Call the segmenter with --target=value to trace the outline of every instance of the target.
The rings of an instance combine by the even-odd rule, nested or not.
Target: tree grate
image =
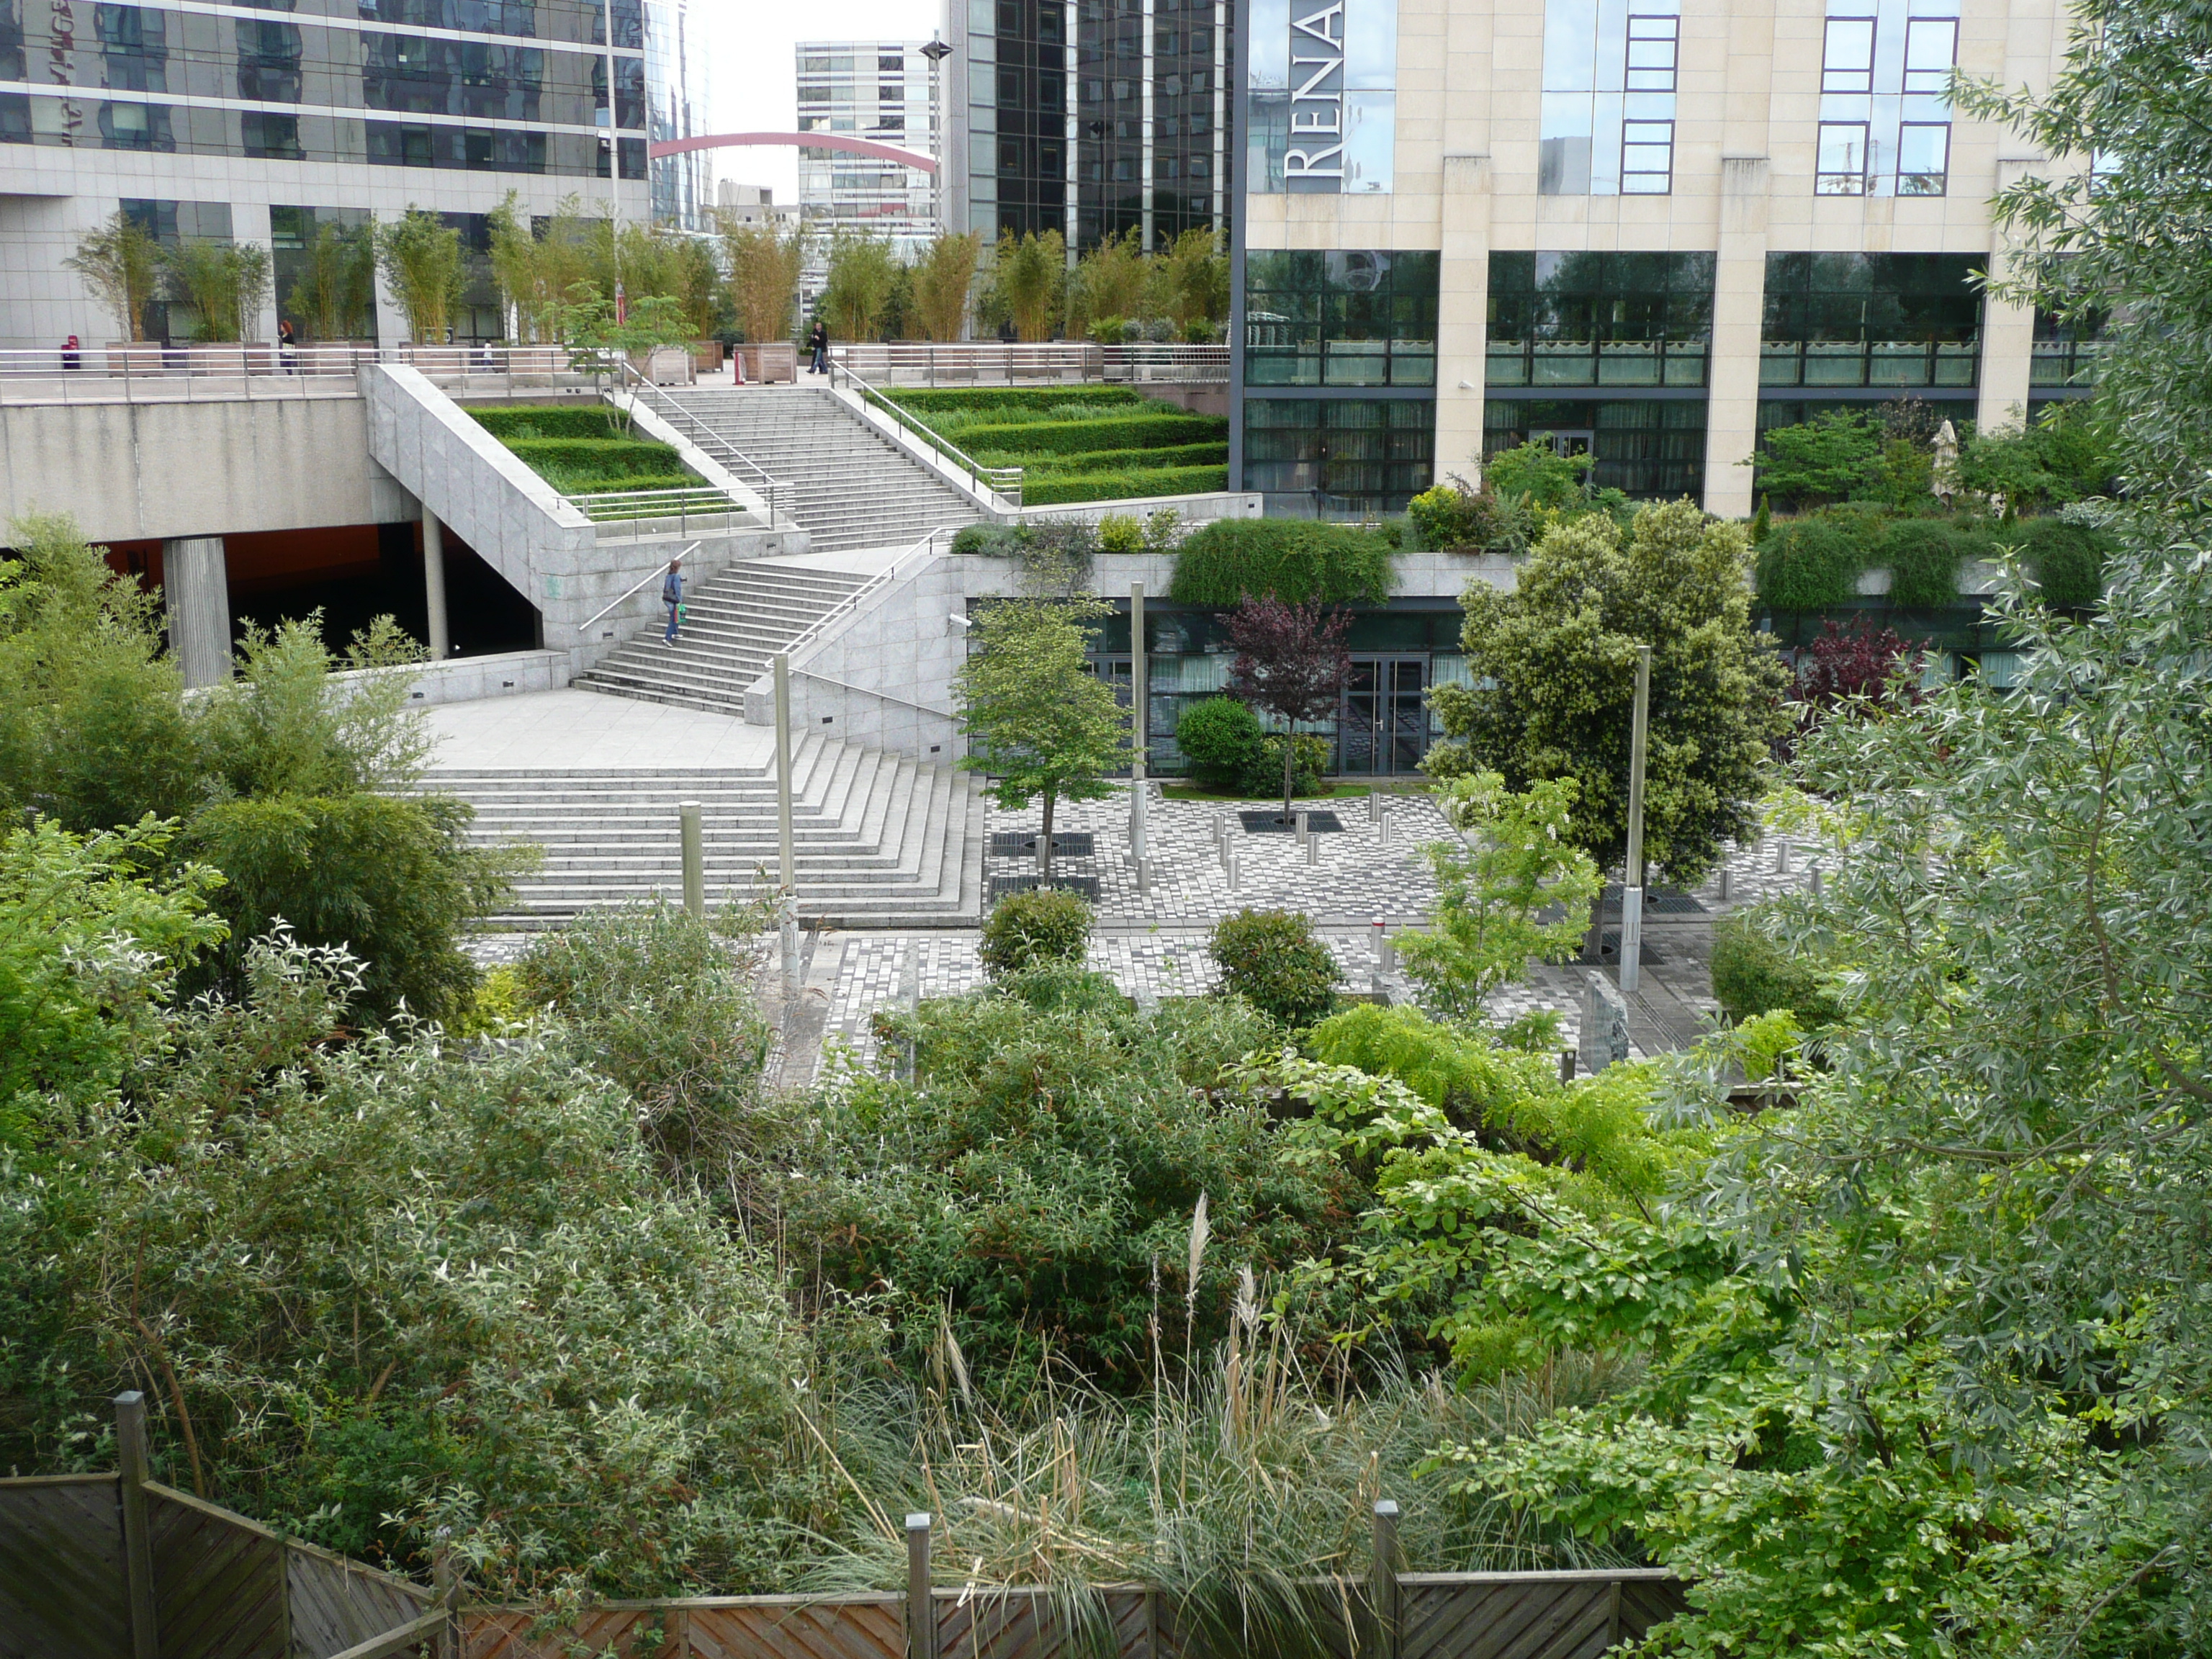
[[[1024,876],[995,876],[989,878],[988,901],[994,902],[1008,894],[1036,890],[1042,885],[1048,885],[1054,890],[1073,892],[1095,904],[1101,896],[1100,880],[1095,876],[1054,876],[1046,884],[1035,875]]]
[[[1036,856],[1039,836],[1036,832],[1007,831],[990,834],[988,853],[993,857]],[[1055,832],[1051,841],[1054,856],[1094,856],[1096,836],[1089,832]]]
[[[1278,811],[1259,810],[1239,810],[1237,816],[1245,832],[1254,834],[1295,833],[1295,820],[1286,821]],[[1337,833],[1344,830],[1339,815],[1332,811],[1312,811],[1308,813],[1310,830],[1318,833]]]

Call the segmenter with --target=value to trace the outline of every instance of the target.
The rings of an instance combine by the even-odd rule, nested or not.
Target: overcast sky
[[[714,107],[711,129],[717,131],[793,131],[796,125],[794,46],[799,40],[926,40],[942,27],[942,0],[691,0],[694,14],[708,21]],[[716,177],[769,186],[780,203],[797,199],[796,156],[792,149],[732,149],[716,152]]]

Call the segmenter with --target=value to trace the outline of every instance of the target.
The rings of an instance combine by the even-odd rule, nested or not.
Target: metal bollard
[[[1317,836],[1309,835],[1305,842],[1305,864],[1310,866],[1317,866],[1320,861],[1319,857],[1320,842]]]
[[[1240,885],[1239,860],[1235,848],[1231,846],[1225,848],[1224,863],[1228,888],[1235,891]]]
[[[1386,974],[1395,971],[1395,948],[1388,934],[1386,921],[1379,918],[1372,921],[1373,935],[1377,972]]]
[[[1377,844],[1381,848],[1389,848],[1392,844],[1392,815],[1386,807],[1380,814],[1378,819]]]
[[[1723,863],[1719,872],[1717,899],[1723,903],[1731,900],[1731,872],[1729,866]]]
[[[1367,814],[1370,823],[1374,824],[1379,821],[1381,805],[1381,795],[1379,791],[1370,787],[1367,799]]]
[[[1298,844],[1303,847],[1308,844],[1311,839],[1310,813],[1303,808],[1294,812],[1294,828]]]
[[[1576,1076],[1577,1054],[1576,1049],[1563,1048],[1559,1055],[1559,1079],[1562,1085],[1571,1083]]]
[[[1136,888],[1139,896],[1148,896],[1150,888],[1151,860],[1144,856],[1134,859]]]
[[[1808,873],[1810,895],[1815,898],[1821,896],[1823,890],[1823,869],[1818,863],[1809,867]]]
[[[1782,875],[1790,873],[1790,842],[1785,838],[1778,838],[1774,874]]]

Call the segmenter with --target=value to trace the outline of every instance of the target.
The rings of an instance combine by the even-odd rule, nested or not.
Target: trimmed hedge
[[[900,389],[885,392],[891,401],[914,412],[975,413],[1000,409],[1041,413],[1051,408],[1068,404],[1095,405],[1102,409],[1143,403],[1143,395],[1132,388],[1119,386],[1075,386],[1037,388]]]
[[[544,438],[604,439],[619,436],[608,410],[599,404],[511,405],[470,410],[466,412],[493,434],[507,441],[518,432],[527,429]]]
[[[1958,579],[1960,562],[1966,558],[1989,558],[1993,550],[1992,539],[1986,530],[1938,520],[1911,519],[1893,523],[1868,562],[1887,567],[1891,573],[1890,605],[1915,609],[1937,609],[1954,604],[1959,597]]]
[[[1218,492],[1228,489],[1226,466],[1167,468],[1088,475],[1041,474],[1024,480],[1024,504],[1036,506]]]
[[[1769,605],[1786,611],[1816,611],[1847,604],[1856,597],[1856,579],[1867,562],[1866,540],[1856,531],[1831,519],[1812,518],[1777,524],[1758,552],[1755,582],[1760,598]]]
[[[1011,453],[1025,459],[1121,449],[1153,448],[1224,441],[1228,423],[1222,417],[1184,415],[1141,414],[1094,420],[1000,423],[969,426],[959,433],[959,447],[972,454],[985,450]]]
[[[663,474],[626,474],[611,475],[568,472],[556,468],[540,474],[564,495],[577,496],[604,494],[702,489],[702,479],[687,473]]]
[[[1169,597],[1178,605],[1229,607],[1250,596],[1273,595],[1287,602],[1382,603],[1388,599],[1395,570],[1390,541],[1380,533],[1320,521],[1277,519],[1217,520],[1187,537],[1177,550]]]
[[[1225,465],[1228,457],[1225,441],[1181,445],[1160,448],[1118,449],[1024,459],[996,452],[973,457],[983,465],[1023,465],[1030,475],[1091,473],[1181,466]]]
[[[551,466],[595,476],[619,477],[682,474],[685,471],[677,451],[672,445],[642,441],[545,437],[504,440],[505,446],[539,471]]]

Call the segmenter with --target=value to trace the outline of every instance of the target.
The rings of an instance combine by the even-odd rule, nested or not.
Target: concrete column
[[[1455,472],[1473,483],[1481,462],[1484,428],[1488,260],[1491,234],[1491,166],[1488,155],[1463,154],[1443,156],[1438,303],[1437,390],[1434,471],[1438,482]]]
[[[258,243],[272,258],[271,283],[257,313],[243,319],[242,339],[253,342],[273,343],[276,337],[278,314],[276,301],[273,266],[273,234],[269,206],[258,203],[234,203],[232,209],[234,240],[240,244]]]
[[[163,546],[163,583],[172,654],[188,688],[212,685],[229,677],[232,658],[231,617],[228,605],[227,562],[224,542],[220,537],[164,540]]]
[[[428,649],[433,661],[442,661],[452,655],[442,544],[442,527],[435,514],[425,507],[422,514],[422,550],[426,590]]]
[[[1986,297],[1980,346],[1979,385],[1976,416],[1978,431],[1990,432],[2023,425],[2031,385],[2033,331],[2033,307],[2006,302],[1992,293]],[[1989,270],[1995,285],[2015,274],[2014,249],[2002,228],[1992,224]],[[1996,187],[2000,191],[2044,165],[2039,158],[1998,160]]]
[[[1755,449],[1767,233],[1768,159],[1764,156],[1723,156],[1711,343],[1710,347],[1705,507],[1722,517],[1745,518],[1753,510],[1753,469],[1740,465]]]

